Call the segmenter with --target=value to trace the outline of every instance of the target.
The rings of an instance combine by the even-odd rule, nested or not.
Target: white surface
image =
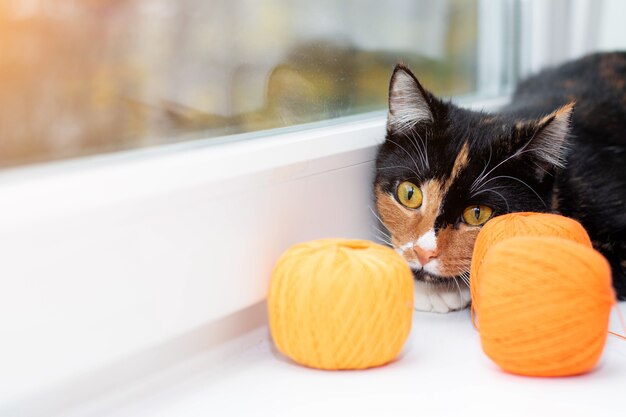
[[[477,410],[493,391],[493,411],[500,407],[508,415],[537,406],[560,409],[581,402],[572,413],[612,407],[626,385],[625,344],[611,339],[603,368],[592,375],[555,382],[517,378],[499,373],[481,354],[466,312],[447,316],[417,315],[411,345],[402,360],[381,369],[364,372],[327,373],[300,368],[273,356],[264,330],[249,331],[259,324],[269,273],[279,254],[294,242],[328,236],[372,237],[369,184],[376,147],[384,133],[384,117],[380,118],[213,147],[194,146],[194,151],[140,153],[74,169],[71,164],[3,174],[0,183],[0,253],[0,413],[1,417],[109,415],[253,415],[328,414],[339,409],[348,414],[374,415],[428,412],[432,415]],[[238,351],[252,340],[259,343],[216,369],[215,360]],[[246,332],[243,343],[231,338]],[[243,202],[237,196],[244,189]]]
[[[177,338],[206,329],[219,320],[263,300],[273,263],[284,250],[298,242],[324,237],[372,238],[374,222],[369,208],[374,154],[385,133],[384,113],[331,121],[303,129],[265,133],[266,137],[215,145],[215,139],[17,170],[0,173],[0,336],[0,411],[6,403],[37,403],[56,387],[83,381],[81,387],[93,394],[100,384],[88,378],[113,365],[136,369],[131,359],[145,352],[157,352]],[[156,354],[138,368],[159,369],[167,364]],[[501,101],[471,103],[476,106],[489,108]],[[180,342],[193,349],[197,341]]]
[[[520,66],[520,75],[524,77],[537,72],[543,68],[581,57],[587,54],[602,51],[608,52],[626,49],[626,40],[624,36],[623,17],[626,10],[626,2],[619,0],[523,0],[519,3],[521,31],[520,43],[521,47]]]
[[[507,76],[515,70],[508,54],[512,49],[517,51],[518,45],[511,45],[510,32],[514,24],[515,17],[511,12],[507,13],[510,5],[505,1],[499,0],[480,0],[478,4],[478,23],[477,28],[478,32],[477,45],[477,74],[478,90],[487,94],[499,94],[512,88],[515,80]]]
[[[460,415],[501,415],[512,416],[565,415],[569,416],[624,415],[623,392],[626,386],[626,343],[610,338],[602,363],[595,373],[576,378],[542,379],[518,377],[502,373],[481,353],[477,334],[471,325],[468,312],[446,315],[416,314],[409,346],[402,359],[383,368],[362,372],[328,372],[309,370],[278,360],[265,342],[237,360],[237,367],[220,379],[189,395],[175,407],[152,415],[200,415],[200,410],[212,411],[219,415],[316,416],[343,415],[367,416]]]
[[[76,408],[68,416],[159,417],[226,416],[296,416],[301,417],[360,416],[487,416],[624,416],[623,398],[626,385],[626,342],[610,336],[600,363],[594,372],[581,376],[565,378],[534,378],[511,375],[501,371],[482,353],[478,334],[471,325],[469,311],[464,311],[443,315],[415,312],[412,334],[400,359],[383,367],[362,371],[321,371],[302,367],[290,362],[273,350],[265,326],[247,335],[253,346],[217,365],[207,366],[197,365],[193,375],[171,384],[174,372],[162,375],[170,384],[163,385],[155,378],[127,392],[121,391],[98,403]],[[621,310],[626,315],[626,304],[622,303]]]
[[[247,141],[134,158],[130,157],[81,169],[38,169],[38,175],[11,172],[0,179],[0,254],[0,337],[0,404],[33,397],[66,380],[94,371],[180,336],[263,300],[274,263],[282,252],[297,242],[329,236],[364,238],[371,236],[370,190],[376,146],[384,139],[384,117]]]

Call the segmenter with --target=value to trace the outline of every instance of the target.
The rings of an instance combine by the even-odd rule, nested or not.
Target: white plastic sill
[[[199,352],[176,366],[137,381],[133,384],[66,409],[63,416],[158,417],[250,416],[263,417],[288,417],[350,416],[369,417],[392,416],[494,416],[521,417],[534,416],[603,417],[624,416],[623,390],[626,385],[626,342],[609,336],[601,361],[594,371],[585,375],[563,378],[530,378],[504,373],[483,354],[480,347],[479,335],[472,326],[468,310],[444,315],[415,312],[412,332],[401,356],[387,366],[361,371],[322,371],[302,367],[281,356],[273,347],[266,326],[259,327],[222,346],[222,355],[217,362],[216,350]],[[25,411],[31,412],[39,408],[43,415],[52,409],[41,410],[41,404],[31,404]],[[614,314],[611,328],[621,333]],[[626,303],[618,306],[626,315]],[[259,304],[253,308],[261,310],[266,306]],[[68,395],[59,390],[58,396]]]
[[[609,336],[601,362],[592,373],[570,378],[532,378],[509,375],[498,369],[481,351],[478,334],[474,329],[467,311],[445,315],[415,312],[413,328],[407,347],[397,361],[384,367],[364,371],[336,372],[312,370],[295,365],[275,352],[267,336],[256,345],[224,364],[221,369],[198,377],[184,388],[169,392],[173,395],[162,402],[153,402],[153,396],[132,409],[140,416],[199,416],[208,414],[226,416],[372,416],[514,416],[624,416],[623,391],[626,386],[626,342]],[[624,333],[614,322],[614,331]],[[619,306],[625,314],[626,303]]]
[[[0,417],[4,406],[16,410],[34,404],[50,410],[59,398],[71,402],[75,389],[56,394],[58,387],[80,386],[80,397],[97,395],[106,390],[101,380],[120,385],[181,360],[197,350],[206,349],[249,329],[253,325],[262,325],[261,318],[227,319],[264,299],[271,270],[277,257],[291,245],[301,241],[330,236],[365,238],[371,237],[370,188],[376,147],[384,138],[384,116],[246,141],[201,147],[192,144],[193,151],[168,152],[116,158],[79,167],[72,163],[6,173],[0,181],[0,254],[0,337]],[[223,319],[234,324],[230,327],[220,324]]]
[[[284,132],[249,141],[236,141],[213,146],[209,140],[180,146],[7,172],[0,174],[0,253],[4,254],[0,267],[0,416],[60,415],[124,387],[136,390],[140,380],[178,366],[191,358],[229,354],[245,347],[246,335],[265,325],[262,304],[273,264],[280,254],[293,243],[323,237],[373,238],[370,186],[376,149],[384,137],[384,114],[369,118],[341,120],[319,128]],[[470,103],[475,107],[489,109],[503,100]]]

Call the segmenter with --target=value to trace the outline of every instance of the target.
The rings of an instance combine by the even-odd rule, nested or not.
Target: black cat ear
[[[554,167],[561,168],[565,166],[568,147],[568,136],[570,127],[570,123],[574,108],[574,102],[571,102],[539,120],[539,121],[533,124],[531,132],[531,137],[522,147],[518,152],[531,154],[534,158],[536,164],[545,171],[548,171]],[[529,126],[522,126],[521,130],[528,130]]]
[[[429,123],[433,121],[433,115],[432,110],[429,104],[430,94],[425,91],[411,71],[403,65],[399,64],[395,67],[390,83],[389,92],[389,104],[388,127],[395,131],[404,131],[409,129],[419,123]]]

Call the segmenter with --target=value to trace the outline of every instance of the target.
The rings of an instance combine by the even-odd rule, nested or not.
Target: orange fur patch
[[[451,227],[447,227],[440,230],[437,237],[437,245],[439,253],[438,259],[440,264],[440,271],[443,276],[455,276],[470,270],[471,261],[474,244],[480,230],[480,227],[474,227],[463,224],[460,224],[458,230]]]
[[[444,184],[438,180],[429,180],[420,185],[423,195],[423,205],[418,209],[409,209],[403,206],[391,195],[384,192],[377,185],[375,192],[377,209],[381,219],[391,233],[393,244],[397,247],[404,247],[407,243],[415,241],[433,227],[440,210],[443,199],[452,184],[458,177],[460,173],[469,164],[469,144],[466,142],[455,159],[450,176]],[[458,230],[448,228],[440,230],[437,239],[437,251],[442,275],[453,276],[469,270],[474,241],[479,229],[462,224]],[[417,261],[417,254],[409,247],[402,254],[407,261]]]
[[[575,105],[575,101],[571,101],[571,102],[559,108],[553,112],[542,118],[539,122],[540,126],[548,122],[552,119],[558,116],[571,111]]]
[[[391,241],[397,247],[401,247],[410,242],[414,242],[421,236],[433,227],[436,218],[439,212],[443,196],[441,182],[436,180],[429,180],[421,185],[421,189],[424,195],[422,206],[418,209],[408,209],[403,206],[392,196],[384,192],[378,186],[375,191],[377,209],[382,221],[390,232],[392,237]],[[405,249],[402,256],[408,261],[418,261],[416,253],[411,249]]]
[[[469,145],[466,141],[455,159],[452,170],[450,176],[444,185],[444,194],[446,193],[452,184],[458,177],[459,174],[462,169],[466,168],[469,162]]]

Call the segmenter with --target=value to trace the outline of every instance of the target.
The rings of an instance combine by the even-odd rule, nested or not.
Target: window
[[[295,242],[330,236],[373,238],[370,187],[376,149],[384,135],[387,85],[392,66],[400,59],[412,66],[428,89],[482,109],[486,98],[506,99],[519,76],[593,50],[625,47],[621,19],[625,7],[619,0],[394,0],[390,1],[216,0],[0,0],[0,167],[26,167],[0,171],[0,335],[0,408],[9,415],[48,415],[87,409],[112,390],[130,386],[131,396],[110,396],[111,401],[133,401],[137,382],[203,353],[211,342],[220,343],[262,323],[267,279],[279,254]],[[61,159],[75,161],[35,166],[31,163]],[[111,154],[100,159],[81,156]],[[196,362],[187,362],[196,373]],[[149,148],[125,153],[116,151]]]
[[[553,65],[591,53],[601,51],[626,50],[626,39],[623,35],[623,24],[620,18],[626,11],[626,3],[620,0],[574,0],[570,1],[554,0],[524,0],[518,2],[517,13],[521,21],[519,40],[520,53],[517,65],[519,74],[523,76],[536,72],[545,67]]]
[[[485,68],[478,21],[486,18],[499,24],[489,32],[500,41],[486,39],[490,57],[501,55],[508,38],[502,35],[505,1],[481,6],[479,0],[418,0],[368,1],[246,0],[185,1],[153,0],[121,1],[115,0],[5,0],[0,7],[0,91],[0,167],[67,158],[282,127],[385,109],[389,73],[398,60],[411,66],[426,86],[441,95],[470,95],[487,89],[480,81],[479,71]],[[495,70],[506,68],[507,62],[500,61]]]

